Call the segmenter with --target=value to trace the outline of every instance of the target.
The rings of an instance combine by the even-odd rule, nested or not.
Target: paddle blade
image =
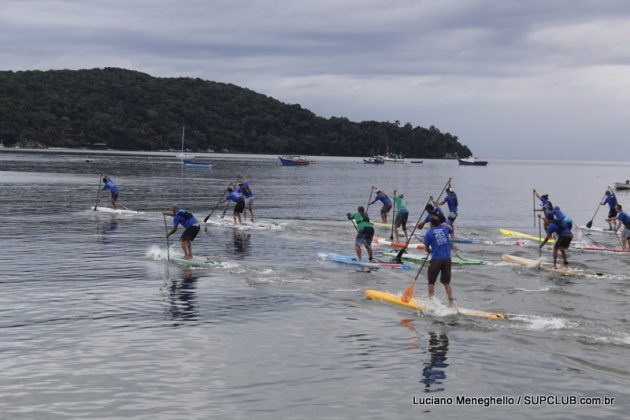
[[[590,229],[592,226],[593,222],[592,220],[590,221],[586,224],[586,227]]]
[[[205,217],[203,221],[205,224],[207,222],[210,216],[211,215],[209,215]]]
[[[411,299],[413,297],[414,291],[414,284],[412,283],[404,292],[401,298],[402,301],[406,303],[408,303]]]

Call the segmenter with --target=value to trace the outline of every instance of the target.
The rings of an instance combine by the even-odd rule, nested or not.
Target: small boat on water
[[[362,159],[365,164],[384,164],[385,162],[383,158],[378,156],[377,156],[373,158]]]
[[[405,161],[403,156],[399,154],[391,155],[393,154],[386,154],[388,155],[379,156],[377,157],[382,159],[386,162],[397,163],[404,163]]]
[[[279,156],[280,161],[283,166],[306,166],[310,164],[315,162],[307,159],[303,156],[297,155],[287,155],[283,156]]]
[[[423,162],[423,160],[412,160],[411,163],[414,164],[422,164]]]
[[[473,157],[467,157],[469,158],[458,159],[459,165],[470,166],[486,166],[488,163],[488,161],[481,160],[477,158]]]
[[[618,190],[630,190],[630,180],[626,180],[625,183],[623,183],[615,182],[615,189]]]
[[[213,163],[211,160],[207,160],[195,158],[191,158],[193,159],[184,159],[182,160],[186,168],[209,168],[212,164]]]

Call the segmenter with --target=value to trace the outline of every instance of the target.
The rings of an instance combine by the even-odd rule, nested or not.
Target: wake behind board
[[[364,294],[366,298],[374,300],[379,300],[415,310],[425,312],[427,309],[427,303],[419,298],[413,298],[408,302],[402,301],[401,296],[386,292],[374,290],[366,290]],[[455,308],[457,313],[463,315],[493,319],[501,319],[505,320],[509,318],[504,313],[491,313],[482,311],[463,308]]]
[[[114,209],[107,207],[96,207],[96,211],[101,212],[114,214],[127,215],[137,215],[143,213],[141,212],[132,210],[118,209]],[[94,208],[91,209],[94,210]]]
[[[456,256],[451,256],[451,264],[466,265],[479,265],[488,264],[488,262],[486,261],[475,259],[460,258]],[[421,263],[426,259],[426,255],[404,253],[401,259],[417,263]],[[386,252],[382,254],[391,257],[395,257],[399,254],[396,252]],[[431,262],[431,256],[429,255],[427,262]]]
[[[220,263],[214,260],[197,258],[193,257],[192,260],[183,259],[179,258],[171,258],[167,261],[180,265],[184,266],[199,267],[214,267],[220,265]]]
[[[596,252],[606,252],[619,254],[630,253],[630,250],[626,250],[614,248],[595,247],[585,246],[572,246],[571,248],[575,250],[583,251]]]
[[[329,252],[321,252],[317,254],[320,258],[339,263],[369,268],[377,269],[384,268],[395,269],[408,270],[412,268],[412,266],[405,264],[385,262],[370,262],[363,260],[358,260],[356,257],[341,255]]]
[[[513,231],[505,229],[500,229],[500,232],[504,235],[510,237],[522,238],[536,240],[534,241],[543,242],[544,238],[523,233],[515,231]],[[547,242],[549,243],[553,243],[555,242],[552,238]]]

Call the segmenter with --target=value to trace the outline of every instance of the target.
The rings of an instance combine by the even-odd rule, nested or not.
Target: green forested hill
[[[25,71],[21,72],[0,71],[0,139],[5,146],[20,145],[26,147],[36,145],[63,147],[92,147],[104,143],[111,149],[132,150],[178,149],[182,126],[186,126],[186,148],[196,151],[214,150],[220,151],[280,154],[285,153],[316,155],[370,155],[392,151],[410,157],[441,158],[448,154],[464,157],[471,155],[470,149],[458,142],[457,138],[434,127],[426,128],[376,121],[352,122],[345,118],[322,118],[297,105],[291,105],[234,85],[187,78],[158,78],[134,71],[112,68],[84,70]]]

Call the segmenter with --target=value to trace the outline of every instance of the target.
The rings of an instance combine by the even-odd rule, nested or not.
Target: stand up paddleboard
[[[531,268],[534,268],[553,273],[566,276],[579,276],[592,277],[602,279],[608,278],[607,274],[596,273],[598,274],[590,274],[585,272],[581,269],[569,268],[552,268],[552,264],[548,263],[541,263],[537,260],[530,259],[507,254],[502,255],[503,262],[504,261]]]
[[[168,261],[179,265],[195,267],[214,267],[219,265],[220,263],[216,261],[208,259],[201,259],[193,257],[192,260],[177,258],[171,258]]]
[[[317,254],[320,258],[338,263],[375,269],[384,268],[395,269],[408,270],[412,268],[412,266],[405,264],[385,262],[370,262],[363,260],[359,260],[355,257],[350,256],[346,256],[328,252],[322,252]]]
[[[107,213],[125,215],[136,215],[141,214],[141,212],[132,210],[118,209],[114,209],[107,207],[96,207],[96,211]]]
[[[402,248],[413,249],[424,250],[426,245],[422,244],[409,244],[407,247],[405,243],[393,242],[386,239],[374,235],[373,239],[373,243],[375,243],[379,245],[383,245],[390,246],[396,248]]]
[[[364,294],[366,298],[374,300],[379,300],[404,307],[423,312],[427,311],[427,303],[419,298],[413,298],[408,302],[402,301],[401,296],[386,292],[374,290],[366,290]],[[492,313],[469,309],[463,308],[454,308],[458,314],[491,319],[501,319],[505,320],[509,318],[504,313]]]
[[[488,264],[488,262],[486,261],[475,259],[468,259],[460,258],[456,256],[451,256],[451,263],[461,265],[479,265]],[[425,261],[426,255],[403,253],[402,259],[416,263],[421,263]],[[382,255],[393,257],[395,257],[399,254],[396,252],[386,252]],[[431,256],[429,255],[427,262],[431,262]]]
[[[603,228],[595,227],[588,228],[587,226],[579,225],[578,228],[588,234],[592,233],[609,234],[615,235],[618,233],[614,230],[604,229]]]
[[[540,237],[527,234],[515,231],[513,231],[505,229],[500,229],[501,233],[506,236],[511,237],[521,238],[534,240],[539,242],[543,242],[545,238],[540,238]],[[553,243],[555,242],[552,238],[547,242],[549,243]]]

